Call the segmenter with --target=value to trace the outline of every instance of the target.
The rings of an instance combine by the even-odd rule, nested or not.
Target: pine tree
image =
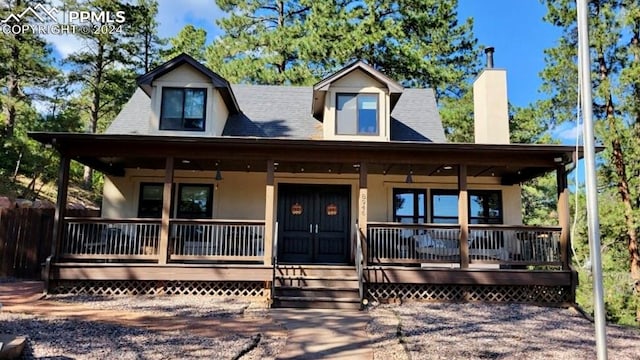
[[[165,40],[160,38],[158,34],[158,28],[159,24],[156,19],[158,12],[158,4],[157,0],[137,0],[134,6],[129,7],[130,11],[127,21],[131,29],[126,35],[129,39],[127,41],[127,47],[128,51],[134,59],[136,72],[144,74],[148,72],[160,63],[160,52],[162,47],[166,44]]]
[[[169,43],[170,47],[168,49],[161,52],[162,57],[164,61],[170,60],[170,59],[183,53],[187,54],[200,62],[205,62],[205,56],[206,32],[204,29],[193,27],[195,26],[188,24],[174,37],[169,39]]]
[[[640,203],[640,145],[637,140],[640,135],[640,39],[640,4],[634,0],[592,0],[589,4],[589,29],[592,70],[593,105],[598,141],[606,147],[602,154],[604,161],[600,168],[599,184],[601,197],[615,190],[622,217],[615,220],[624,225],[617,231],[603,232],[603,237],[608,236],[610,240],[624,243],[627,250],[627,267],[631,280],[635,285],[636,297],[640,295],[640,253],[638,247],[638,207]],[[558,46],[546,51],[547,68],[542,73],[544,89],[550,97],[543,107],[546,120],[553,124],[562,122],[575,117],[578,82],[576,60],[577,53],[576,20],[575,2],[568,0],[545,0],[548,10],[545,20],[563,29],[563,33]],[[640,321],[640,307],[636,314]],[[607,217],[610,213],[602,215]]]
[[[39,89],[46,87],[50,78],[55,77],[57,71],[53,65],[53,61],[50,55],[50,49],[45,41],[39,34],[28,31],[4,34],[0,38],[0,102],[4,119],[0,132],[5,139],[12,138],[16,124],[20,117],[19,110],[21,104],[29,104],[32,99],[39,95]],[[7,2],[0,10],[0,18],[5,19],[11,14],[19,14],[26,8],[42,2],[39,1],[13,0]],[[31,13],[27,13],[27,17],[21,20],[34,24],[37,20]]]
[[[107,126],[117,113],[133,91],[132,87],[134,83],[135,73],[133,69],[135,66],[128,52],[128,35],[134,30],[133,21],[122,24],[122,31],[114,31],[77,33],[86,45],[80,50],[68,56],[64,61],[73,67],[69,75],[69,80],[82,86],[86,114],[88,118],[88,126],[87,130],[91,133],[96,133]],[[109,11],[113,13],[124,10],[126,14],[135,13],[135,9],[130,5],[107,0],[89,0],[85,1],[69,0],[66,5],[70,8],[94,12]],[[85,166],[84,181],[84,186],[89,189],[93,186],[93,174],[91,168]]]

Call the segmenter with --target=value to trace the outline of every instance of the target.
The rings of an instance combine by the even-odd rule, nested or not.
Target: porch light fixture
[[[218,168],[216,171],[215,180],[218,181],[224,180],[223,179],[223,178],[221,174],[221,172]]]
[[[414,171],[410,170],[406,178],[405,183],[413,183],[413,177],[412,179],[413,172]]]
[[[443,168],[445,170],[452,170],[453,168],[452,166],[448,165],[444,165]]]

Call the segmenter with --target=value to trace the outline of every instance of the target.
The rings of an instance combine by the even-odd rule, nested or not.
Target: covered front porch
[[[559,146],[354,142],[241,138],[213,138],[36,133],[31,137],[53,146],[61,153],[60,184],[55,220],[55,240],[44,274],[51,290],[121,287],[138,292],[198,293],[253,296],[270,299],[276,269],[282,262],[282,213],[290,214],[296,209],[279,205],[282,186],[329,184],[347,189],[347,204],[344,236],[347,256],[335,264],[353,266],[361,284],[361,297],[378,299],[411,297],[431,299],[433,293],[461,294],[473,301],[472,288],[481,287],[483,293],[496,293],[498,288],[526,287],[560,295],[547,297],[553,302],[571,302],[576,281],[570,262],[568,195],[565,173],[575,159],[574,148]],[[65,213],[70,163],[72,159],[91,166],[111,177],[122,178],[141,170],[150,170],[159,179],[162,196],[160,217],[104,216],[97,218],[68,217]],[[508,187],[555,170],[558,186],[558,225],[543,227],[531,227],[511,222],[480,224],[470,213],[470,188]],[[175,190],[176,177],[190,174],[207,180],[219,200],[234,203],[222,193],[228,188],[244,189],[251,201],[245,207],[260,210],[227,217],[225,211],[215,209],[204,219],[178,217]],[[421,189],[433,200],[438,193],[432,189],[446,188],[446,195],[455,197],[457,203],[455,220],[444,223],[429,210],[419,219],[398,218],[393,206],[396,188]],[[323,228],[319,220],[302,226],[310,239]],[[319,209],[327,213],[333,210],[323,204]],[[287,264],[297,263],[289,256]]]

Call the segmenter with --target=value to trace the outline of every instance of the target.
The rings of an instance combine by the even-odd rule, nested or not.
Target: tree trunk
[[[97,133],[100,113],[102,80],[103,80],[104,62],[105,50],[103,44],[99,44],[97,56],[96,71],[92,88],[92,95],[93,97],[90,112],[90,132],[93,134]],[[93,169],[85,165],[83,176],[83,184],[85,189],[91,190],[93,186]]]
[[[630,191],[626,168],[625,158],[615,118],[615,109],[610,89],[608,89],[608,97],[606,107],[606,116],[608,123],[611,136],[611,159],[617,179],[617,190],[623,204],[626,233],[626,241],[629,257],[630,275],[635,285],[636,294],[640,295],[640,253],[638,247],[638,240],[632,198]],[[608,69],[602,51],[598,59],[599,63],[600,78],[605,81],[608,76]],[[636,307],[636,312],[637,320],[640,320],[640,307]]]

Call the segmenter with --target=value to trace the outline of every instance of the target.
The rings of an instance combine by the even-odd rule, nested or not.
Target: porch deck
[[[77,291],[79,287],[109,294],[108,287],[125,285],[129,292],[147,292],[193,293],[194,289],[176,290],[180,286],[195,288],[201,293],[226,295],[235,293],[269,297],[277,263],[266,253],[277,252],[277,247],[265,252],[265,221],[172,219],[169,224],[170,234],[166,249],[160,246],[160,221],[152,219],[115,219],[66,217],[64,221],[59,255],[50,265],[49,279],[62,291]],[[501,288],[526,287],[527,291],[518,290],[516,300],[535,298],[537,302],[570,302],[577,280],[574,272],[562,259],[561,229],[557,227],[541,227],[494,225],[469,225],[467,241],[461,241],[461,225],[384,223],[370,222],[367,226],[367,237],[357,233],[356,269],[362,285],[361,296],[375,299],[402,297],[425,299],[473,300],[487,297],[494,300],[503,297],[494,294]],[[246,292],[233,290],[232,283],[244,284]],[[479,288],[485,295],[473,295]],[[166,263],[159,255],[166,252]]]

